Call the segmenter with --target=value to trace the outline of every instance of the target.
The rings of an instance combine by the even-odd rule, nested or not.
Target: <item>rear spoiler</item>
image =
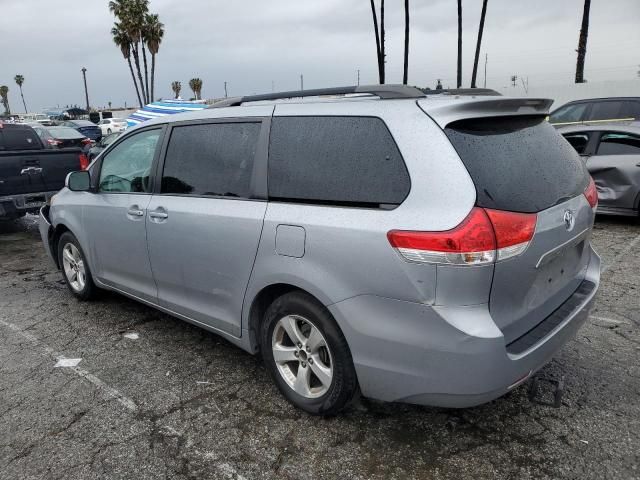
[[[428,115],[442,128],[455,121],[469,119],[491,117],[514,116],[547,116],[554,100],[541,98],[502,98],[489,97],[479,98],[459,97],[446,102],[439,99],[422,99],[417,102],[421,109]]]

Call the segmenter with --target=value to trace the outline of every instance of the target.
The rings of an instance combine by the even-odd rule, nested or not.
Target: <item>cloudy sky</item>
[[[203,78],[203,97],[223,97],[225,80],[228,84],[229,96],[298,88],[300,73],[304,74],[305,88],[355,84],[358,68],[363,84],[377,81],[375,48],[369,0],[151,0],[151,10],[159,14],[166,31],[157,63],[156,97],[171,97],[170,81],[182,80],[184,97],[189,95],[187,84],[191,77]],[[13,80],[15,74],[25,75],[24,94],[30,112],[50,106],[84,103],[81,68],[86,66],[91,106],[135,104],[135,95],[128,67],[109,35],[114,20],[107,7],[108,0],[0,0],[0,83],[10,86],[10,104],[15,112],[22,110],[18,89]],[[571,82],[575,71],[575,55],[584,0],[489,0],[482,52],[488,54],[487,87],[502,88],[513,74],[529,78],[530,85]],[[634,79],[640,66],[640,0],[593,0],[585,74],[587,80]],[[411,34],[409,84],[434,87],[439,77],[446,86],[455,86],[457,16],[457,0],[411,0]],[[387,17],[388,83],[402,82],[403,0],[386,0]],[[468,86],[482,0],[463,0],[463,81]]]

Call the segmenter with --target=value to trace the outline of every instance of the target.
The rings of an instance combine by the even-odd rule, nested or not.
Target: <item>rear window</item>
[[[374,208],[399,205],[410,191],[410,179],[403,160],[397,146],[385,124],[379,118],[367,117],[277,117],[273,119],[270,137],[268,180],[269,198],[278,200]]]
[[[460,156],[475,184],[477,192],[477,204],[482,207],[519,212],[538,212],[582,193],[587,185],[588,177],[586,167],[570,144],[546,121],[539,117],[499,117],[457,121],[447,126],[445,132]]]
[[[29,150],[42,148],[42,146],[38,136],[35,130],[29,127],[13,126],[5,125],[0,130],[0,151]]]
[[[84,138],[84,136],[76,130],[68,127],[57,127],[53,128],[49,128],[48,131],[50,135],[57,139],[77,139]]]

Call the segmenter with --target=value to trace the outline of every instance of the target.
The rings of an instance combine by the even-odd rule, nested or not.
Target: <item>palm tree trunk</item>
[[[379,79],[379,83],[381,84],[383,83],[384,75],[382,69],[381,55],[380,40],[378,24],[377,16],[375,7],[374,0],[370,0],[371,7],[374,26],[374,31],[376,43],[376,55],[378,67]]]
[[[22,88],[23,87],[19,86],[21,97],[23,102],[24,110],[25,108],[25,113],[29,113],[28,112],[24,98],[23,91],[22,93]]]
[[[149,78],[147,66],[146,50],[145,45],[143,40],[142,45],[142,51],[144,70],[145,84],[145,88],[147,95],[147,103],[153,101],[151,96],[151,101],[149,98],[149,92],[150,94],[149,85]]]
[[[145,105],[143,103],[135,76],[133,68],[130,57],[127,58],[127,59],[131,74],[132,78],[135,88],[138,100],[139,103],[141,108]]]
[[[151,101],[152,103],[155,99],[154,92],[155,72],[155,55],[156,54],[152,53],[151,66],[151,91],[150,89],[151,97]]]
[[[483,31],[486,14],[487,4],[487,0],[483,0],[480,22],[479,27],[477,41],[472,77],[471,84],[471,88],[476,88],[476,82],[477,70],[481,45]]]
[[[405,28],[404,51],[404,65],[403,84],[407,85],[408,81],[408,70],[409,48],[409,37],[410,23],[409,4],[409,0],[405,0]]]
[[[584,67],[587,45],[587,41],[589,25],[590,0],[585,0],[584,2],[582,22],[579,39],[575,79],[575,83],[584,83]]]
[[[461,88],[462,84],[462,0],[458,0],[458,41],[457,64],[457,88]]]
[[[380,32],[381,54],[381,67],[382,75],[381,84],[385,84],[386,69],[386,65],[385,42],[385,33],[384,10],[384,0],[381,0],[381,19]]]
[[[139,85],[141,93],[141,97],[145,104],[148,103],[147,95],[144,86],[144,82],[142,77],[139,58],[139,54],[138,45],[134,44],[132,47],[132,52],[137,73],[139,81]]]

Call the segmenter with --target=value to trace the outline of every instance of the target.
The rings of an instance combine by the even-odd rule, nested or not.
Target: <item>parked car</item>
[[[640,216],[640,126],[632,125],[609,125],[575,126],[564,127],[558,130],[585,160],[588,169],[595,182],[598,193],[598,213],[632,216]]]
[[[80,300],[92,299],[99,287],[114,290],[220,335],[249,352],[260,353],[278,388],[292,404],[315,415],[339,412],[357,393],[380,400],[452,407],[474,406],[501,396],[534,375],[571,338],[586,319],[599,283],[599,258],[589,244],[597,198],[594,184],[576,152],[546,120],[551,100],[441,95],[427,96],[413,87],[387,85],[313,90],[228,99],[206,110],[160,117],[128,130],[95,160],[88,172],[74,172],[50,206],[41,209],[40,230],[47,251],[58,265],[71,292]],[[281,99],[316,95],[331,97],[301,102]],[[370,94],[369,98],[340,99],[339,94]]]
[[[92,140],[98,142],[102,137],[102,132],[100,128],[92,122],[85,120],[67,120],[60,125],[63,126],[73,128]]]
[[[88,150],[88,157],[90,161],[94,159],[107,147],[112,143],[119,137],[121,133],[119,132],[117,133],[112,133],[102,137],[102,139],[94,145]]]
[[[608,122],[640,120],[640,97],[612,97],[608,98],[602,98],[578,100],[570,102],[553,111],[549,117],[549,122],[556,126],[559,126],[584,123],[584,124]]]
[[[98,125],[101,130],[103,135],[111,134],[111,133],[123,131],[127,127],[127,123],[125,119],[117,118],[110,118],[108,119],[104,119],[99,121]]]
[[[84,154],[77,147],[54,151],[46,148],[32,127],[21,124],[4,124],[0,122],[0,220],[12,220],[23,216],[27,213],[36,213],[47,200],[64,186],[65,178],[70,172],[87,168],[89,162]]]
[[[88,150],[92,143],[91,139],[88,138],[73,128],[57,126],[45,127],[38,125],[31,125],[45,145],[50,148],[58,148],[77,147]]]

